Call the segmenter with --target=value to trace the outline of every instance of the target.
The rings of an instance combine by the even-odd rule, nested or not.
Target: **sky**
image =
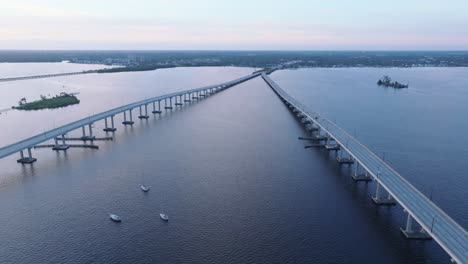
[[[468,0],[288,0],[284,1],[272,0],[71,0],[0,0],[0,49],[69,50],[257,50],[468,50]]]

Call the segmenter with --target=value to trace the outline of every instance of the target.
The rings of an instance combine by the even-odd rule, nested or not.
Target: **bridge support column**
[[[164,101],[165,103],[165,107],[163,107],[167,110],[168,109],[172,109],[172,98],[169,98],[170,102],[170,103],[169,107],[167,103],[167,98],[163,99],[166,101]]]
[[[130,108],[129,113],[130,120],[127,120],[127,118],[126,111],[123,112],[124,116],[124,122],[123,120],[122,124],[127,125],[133,125],[134,123],[132,119],[132,108],[131,110]]]
[[[68,149],[69,147],[69,145],[67,145],[65,140],[66,136],[67,135],[63,134],[61,140],[62,138],[62,144],[60,144],[59,145],[58,140],[59,139],[55,138],[54,137],[55,145],[56,146],[52,147],[52,150],[59,151],[64,151]]]
[[[372,181],[372,178],[368,173],[366,169],[364,173],[359,173],[359,169],[360,165],[357,161],[356,164],[354,172],[352,176],[353,180],[357,182],[363,181],[365,182]]]
[[[380,205],[386,205],[391,206],[396,205],[396,201],[393,199],[389,193],[388,194],[386,197],[382,194],[381,187],[381,185],[378,181],[377,183],[376,192],[375,196],[372,197],[372,201],[373,200],[375,204]]]
[[[114,115],[110,116],[111,122],[111,126],[109,129],[108,124],[107,118],[103,119],[105,120],[105,129],[104,127],[103,131],[108,132],[115,132],[116,130],[116,128],[114,126],[114,116],[112,116]]]
[[[145,113],[143,116],[142,110],[142,106],[139,106],[139,114],[138,118],[141,119],[147,119],[150,117],[147,114],[147,105],[143,106],[145,107]]]
[[[91,141],[95,139],[95,136],[93,136],[92,129],[92,123],[88,125],[89,129],[89,136],[86,135],[85,126],[82,127],[82,135],[81,140],[86,141]]]
[[[348,164],[346,165],[351,166],[354,162],[353,158],[351,156],[347,157],[343,157],[343,149],[340,149],[339,154],[338,158],[337,156],[337,161],[340,165],[343,164]]]
[[[25,164],[31,164],[37,161],[37,159],[32,157],[32,155],[31,148],[28,148],[28,157],[25,157],[22,149],[20,152],[20,159],[17,160],[18,163]]]
[[[420,229],[416,229],[414,226],[414,220],[412,216],[408,213],[407,221],[406,223],[406,227],[404,228],[400,228],[400,231],[409,239],[424,240],[428,240],[433,238],[421,227]]]
[[[175,102],[176,100],[175,105],[177,106],[181,106],[182,104],[182,95],[179,95],[175,97]],[[179,100],[177,100],[177,97],[179,97]]]
[[[184,95],[184,102],[191,102],[190,98],[190,94],[185,94]],[[188,95],[188,98],[190,99],[187,99],[187,95]]]
[[[156,110],[155,103],[156,102],[151,103],[153,104],[153,109],[152,113],[155,114],[160,114],[162,113],[160,103],[160,101],[158,101],[158,110]]]

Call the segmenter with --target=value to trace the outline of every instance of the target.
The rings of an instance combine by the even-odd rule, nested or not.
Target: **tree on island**
[[[24,97],[20,99],[19,104],[20,106],[27,103],[27,101],[25,97]]]

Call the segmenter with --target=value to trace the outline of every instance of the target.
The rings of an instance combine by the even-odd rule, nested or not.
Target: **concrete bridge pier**
[[[147,119],[150,117],[147,114],[147,105],[144,105],[145,110],[145,114],[143,116],[142,110],[142,106],[139,106],[139,114],[138,118],[141,119]]]
[[[20,152],[20,159],[17,160],[18,163],[25,164],[31,164],[37,161],[37,159],[32,157],[32,155],[31,148],[28,148],[28,157],[25,157],[22,149]]]
[[[352,177],[354,181],[359,182],[361,181],[368,182],[373,180],[371,176],[368,174],[367,170],[363,169],[366,171],[362,173],[359,172],[359,168],[360,166],[359,162],[356,162],[355,169],[353,174]]]
[[[95,136],[93,136],[92,125],[92,123],[90,123],[89,125],[88,123],[89,131],[89,136],[86,135],[85,126],[82,127],[82,135],[81,140],[86,141],[91,141],[95,139]]]
[[[171,109],[173,109],[172,104],[172,98],[169,98],[170,102],[170,103],[169,107],[167,103],[167,98],[164,99],[165,105],[165,107],[164,107],[166,110]]]
[[[433,238],[427,233],[427,232],[424,228],[420,227],[419,229],[414,227],[414,220],[412,216],[408,213],[407,221],[406,223],[406,227],[404,228],[400,228],[400,230],[404,236],[405,235],[407,239],[423,240],[429,240]]]
[[[129,113],[130,120],[127,120],[127,118],[126,111],[123,112],[124,116],[124,122],[123,120],[122,124],[127,125],[133,125],[134,123],[132,119],[132,108],[131,110],[130,108]]]
[[[339,151],[339,156],[337,157],[337,161],[340,165],[343,164],[348,164],[346,165],[350,166],[355,163],[354,162],[353,158],[351,156],[347,157],[343,157],[343,151],[341,148]]]
[[[191,102],[190,98],[190,94],[184,94],[184,102]],[[188,100],[187,98],[188,96]]]
[[[380,183],[378,181],[377,183],[375,196],[372,197],[372,201],[373,200],[375,204],[380,205],[384,205],[391,206],[396,205],[396,202],[388,192],[387,196],[385,196],[382,192],[381,188],[382,188]]]
[[[56,138],[54,138],[55,144],[53,148],[52,146],[52,150],[59,151],[66,151],[69,147],[69,145],[67,145],[65,140],[67,135],[63,134],[61,140],[62,140],[62,144],[59,144],[58,139]]]
[[[192,96],[192,99],[194,99],[198,100],[198,96],[197,98],[196,93],[192,94],[191,92]]]
[[[325,147],[328,151],[333,151],[338,152],[341,148],[339,144],[331,137],[328,137],[326,142]]]
[[[161,109],[160,100],[158,100],[158,110],[156,110],[155,103],[155,102],[152,103],[153,107],[153,109],[152,113],[155,114],[160,114],[162,113]]]
[[[112,116],[114,115],[110,116],[111,122],[111,127],[108,127],[108,123],[107,118],[103,119],[105,120],[105,129],[104,127],[103,131],[108,132],[115,132],[117,130],[114,125],[114,116]]]
[[[180,106],[183,105],[182,102],[182,95],[179,95],[175,97],[175,102],[176,100],[175,104],[176,106]],[[179,97],[179,99],[177,102],[177,97]]]

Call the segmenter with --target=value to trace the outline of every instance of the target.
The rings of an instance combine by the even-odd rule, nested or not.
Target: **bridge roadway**
[[[28,76],[12,77],[0,78],[0,82],[17,81],[21,80],[36,79],[46,78],[55,77],[67,76],[74,75],[78,75],[91,73],[95,73],[98,71],[92,70],[89,71],[75,72],[62,73],[52,74],[36,75]]]
[[[84,127],[98,121],[105,119],[107,125],[107,118],[112,117],[120,113],[124,113],[133,109],[153,103],[154,108],[154,102],[160,102],[167,99],[171,100],[171,106],[166,108],[167,109],[172,108],[172,98],[180,97],[180,105],[183,97],[186,98],[185,96],[205,92],[215,92],[223,90],[256,77],[260,75],[260,73],[254,73],[241,78],[220,84],[172,93],[147,99],[126,105],[88,117],[82,119],[54,129],[45,132],[32,137],[4,147],[0,148],[0,159],[15,153],[21,152],[26,149],[28,149],[30,153],[30,148],[48,140],[54,139],[76,129],[83,128],[84,132]]]
[[[411,229],[411,217],[419,223],[424,230],[426,234],[431,236],[451,257],[456,263],[468,263],[468,236],[465,230],[437,206],[398,173],[366,147],[359,142],[345,131],[330,120],[313,111],[288,94],[269,78],[266,74],[262,73],[262,77],[266,82],[282,100],[304,114],[308,119],[322,130],[330,137],[336,141],[353,159],[366,169],[369,174],[401,205],[408,214],[407,226],[409,223]],[[400,230],[405,234],[405,229]]]

